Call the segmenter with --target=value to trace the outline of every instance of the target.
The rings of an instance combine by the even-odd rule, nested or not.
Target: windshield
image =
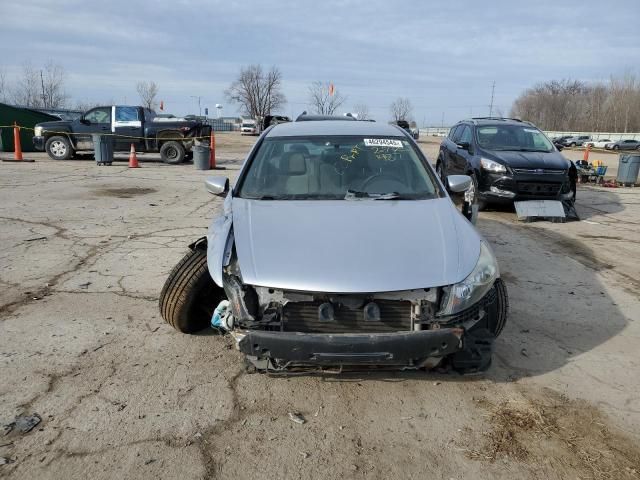
[[[241,182],[238,195],[243,198],[279,200],[290,199],[344,199],[375,198],[380,200],[433,198],[439,196],[439,189],[424,159],[404,137],[347,136],[310,136],[306,137],[285,137],[265,138]]]
[[[245,123],[243,123],[242,126],[243,127],[253,128],[254,126],[253,124]]]
[[[523,125],[493,125],[491,126],[481,126],[477,127],[477,142],[480,147],[488,150],[513,151],[530,151],[549,152],[553,151],[553,147],[551,143],[541,131],[534,127]]]

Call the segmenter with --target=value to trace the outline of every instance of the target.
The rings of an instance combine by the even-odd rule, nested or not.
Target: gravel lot
[[[512,316],[497,344],[493,366],[485,375],[470,377],[410,373],[283,377],[244,373],[240,356],[228,338],[208,334],[188,336],[177,333],[160,318],[156,300],[169,269],[182,257],[187,244],[202,235],[222,201],[204,192],[203,179],[212,172],[198,172],[190,165],[168,166],[149,155],[140,155],[142,169],[128,170],[124,156],[111,167],[96,167],[92,161],[52,161],[41,154],[25,154],[37,162],[28,164],[0,163],[0,412],[0,425],[10,424],[16,416],[38,414],[43,421],[27,434],[14,430],[0,434],[0,477],[69,479],[162,478],[333,478],[480,479],[640,478],[640,300],[640,189],[580,188],[577,208],[584,221],[569,223],[519,223],[511,210],[482,212],[478,227],[494,247],[510,294]],[[218,137],[218,160],[232,180],[254,138],[230,134]],[[420,144],[433,161],[437,150],[436,140],[426,139]],[[302,414],[305,424],[291,422],[289,412]]]

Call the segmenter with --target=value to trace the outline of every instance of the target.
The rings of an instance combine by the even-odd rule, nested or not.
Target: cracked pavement
[[[639,327],[640,260],[636,254],[640,233],[640,190],[589,188],[579,190],[578,211],[586,221],[564,224],[517,222],[511,210],[482,212],[478,227],[494,247],[510,295],[511,313],[507,327],[497,343],[493,366],[485,376],[467,377],[409,373],[282,377],[246,374],[230,339],[206,332],[191,336],[177,333],[161,319],[156,301],[168,272],[184,253],[186,245],[203,234],[222,201],[206,193],[202,181],[214,172],[195,171],[192,165],[167,166],[148,155],[140,155],[142,169],[128,170],[125,159],[103,168],[87,160],[54,162],[40,154],[30,154],[35,164],[0,164],[0,400],[0,424],[9,424],[17,415],[38,413],[43,421],[30,433],[0,435],[0,456],[11,462],[0,466],[0,478],[393,478],[639,478],[633,467],[640,438]],[[562,397],[581,419],[603,418],[608,432],[629,449],[605,451],[626,468],[617,472],[570,461],[581,452],[543,437],[540,452],[531,446],[527,458],[504,456],[489,462],[471,453],[482,448],[493,428],[482,402],[501,399],[533,405],[542,390]],[[254,139],[229,133],[218,140],[218,160],[232,180]],[[428,140],[420,144],[432,160],[438,144]],[[307,420],[302,426],[289,420],[288,412],[298,412]]]

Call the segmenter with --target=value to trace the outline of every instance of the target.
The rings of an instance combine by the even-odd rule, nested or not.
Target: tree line
[[[73,109],[81,111],[85,111],[96,106],[116,104],[113,99],[101,103],[79,100],[73,101],[72,97],[67,93],[65,84],[66,80],[66,73],[63,66],[50,61],[40,68],[35,68],[29,63],[25,63],[16,77],[11,81],[2,66],[0,66],[0,103],[12,103],[16,105],[31,108],[56,109]],[[158,85],[153,81],[141,81],[136,84],[136,89],[140,97],[141,105],[153,109],[158,107]]]
[[[74,100],[66,91],[66,72],[62,66],[49,61],[41,68],[36,68],[28,63],[24,64],[21,71],[11,83],[0,65],[0,102],[32,108],[57,109],[73,109],[85,111],[96,106],[116,103],[112,100],[102,103]],[[276,66],[266,69],[259,65],[250,65],[241,67],[238,75],[225,92],[227,100],[238,105],[242,114],[257,118],[281,112],[287,101],[283,92],[282,73]],[[313,113],[323,115],[335,115],[341,110],[348,99],[341,91],[330,82],[322,81],[313,81],[308,88],[308,103]],[[159,106],[159,87],[153,80],[137,82],[136,87],[141,105],[154,110]],[[413,123],[413,108],[409,99],[401,97],[391,103],[389,110],[393,121],[405,120]],[[363,121],[371,118],[368,106],[363,103],[355,103],[350,111]]]
[[[611,76],[608,82],[597,82],[589,83],[577,80],[556,80],[540,83],[526,90],[514,101],[511,111],[511,116],[530,121],[543,130],[562,131],[624,132],[640,132],[640,82],[633,73],[628,72],[620,76]]]

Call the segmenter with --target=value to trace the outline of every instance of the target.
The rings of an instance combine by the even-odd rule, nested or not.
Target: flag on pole
[[[333,96],[335,92],[335,88],[332,82],[331,84],[330,82],[329,86],[329,90],[328,88],[329,94],[331,96]]]
[[[163,111],[164,109],[164,102],[162,101],[160,101],[160,111]]]

